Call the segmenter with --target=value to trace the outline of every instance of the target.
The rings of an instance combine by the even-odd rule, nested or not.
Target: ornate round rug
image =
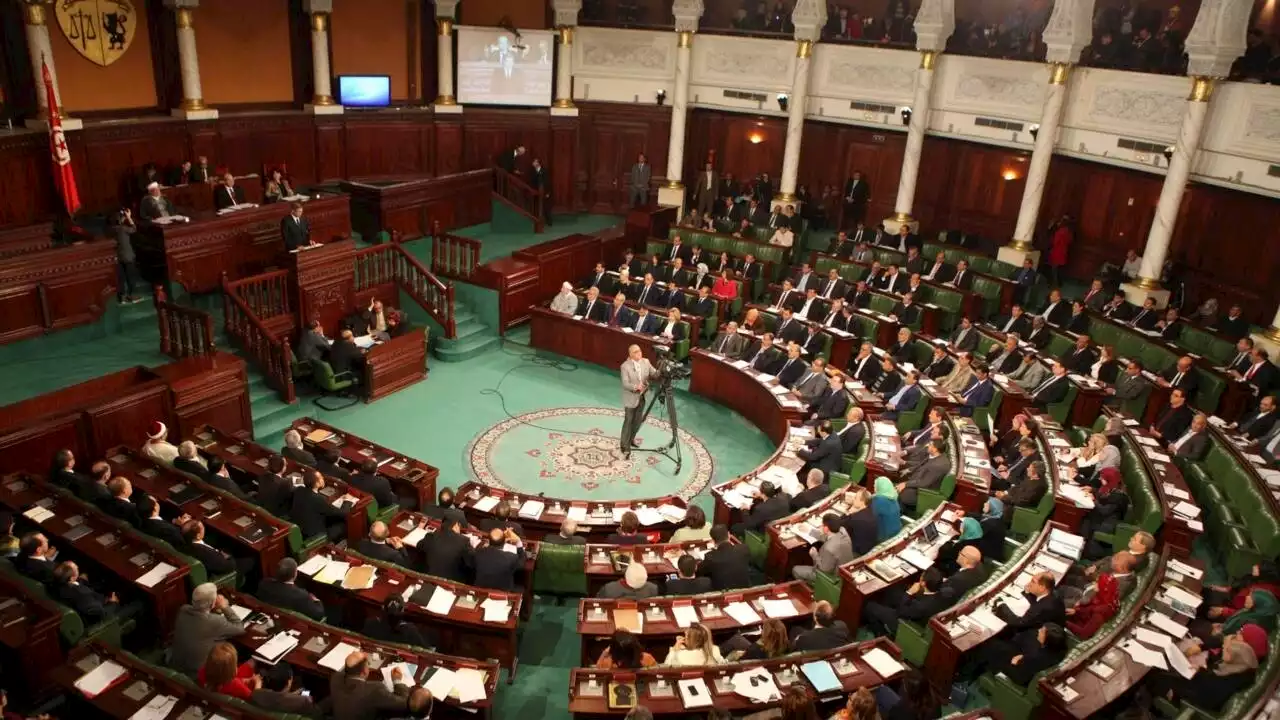
[[[677,435],[683,462],[680,473],[676,473],[674,461],[653,452],[633,452],[629,460],[624,458],[618,442],[624,415],[620,409],[596,407],[567,407],[525,413],[488,428],[473,441],[466,452],[473,472],[481,482],[527,493],[544,493],[549,497],[629,500],[675,493],[687,500],[705,489],[712,476],[713,462],[704,444],[682,428]],[[666,421],[650,417],[636,436],[644,448],[664,447],[670,441],[671,425]]]

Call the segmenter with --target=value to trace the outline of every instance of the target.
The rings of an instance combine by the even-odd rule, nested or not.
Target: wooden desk
[[[692,374],[690,391],[737,412],[766,434],[772,442],[781,445],[787,437],[791,423],[805,419],[805,408],[790,392],[777,395],[771,389],[777,382],[763,384],[757,380],[759,374],[736,367],[734,361],[701,349],[692,349],[690,355]],[[793,401],[787,404],[787,397]]]
[[[1054,498],[1054,506],[1050,518],[1074,533],[1078,532],[1083,519],[1092,508],[1082,506],[1062,491],[1064,487],[1075,484],[1068,481],[1068,476],[1075,477],[1076,465],[1074,458],[1058,456],[1062,452],[1069,452],[1071,447],[1070,436],[1047,415],[1032,415],[1036,422],[1034,437],[1039,452],[1048,474],[1047,481]]]
[[[193,212],[189,223],[176,222],[166,225],[144,224],[133,238],[139,269],[150,281],[179,283],[189,292],[200,293],[218,290],[224,271],[230,280],[236,280],[277,267],[287,267],[287,257],[280,231],[280,223],[290,211],[290,203],[275,203],[219,215],[211,212]],[[351,235],[350,202],[348,195],[328,195],[314,198],[305,204],[305,216],[311,225],[313,240],[320,243]]]
[[[210,213],[214,211],[214,200],[215,192],[222,188],[221,176],[208,182],[199,182],[173,186],[162,186],[163,195],[172,203],[178,213]],[[260,175],[255,173],[243,176],[234,176],[235,185],[242,193],[244,202],[249,203],[262,204],[264,199],[264,185]]]
[[[584,571],[587,576],[589,595],[593,597],[608,583],[622,578],[627,562],[638,562],[645,566],[651,582],[663,587],[666,577],[677,573],[676,562],[682,555],[690,554],[700,561],[708,551],[714,548],[714,542],[707,540],[666,543],[626,545],[608,544],[589,544],[584,549]],[[737,544],[738,540],[730,535],[730,543]]]
[[[14,694],[28,700],[35,700],[46,691],[50,683],[49,672],[63,662],[63,653],[59,634],[62,612],[52,600],[31,596],[24,585],[12,578],[0,573],[0,644],[11,662],[5,663],[8,668],[21,668],[21,682],[15,682],[8,687]]]
[[[430,234],[434,223],[438,223],[441,230],[447,231],[488,222],[492,216],[492,170],[485,169],[437,177],[412,177],[343,181],[339,187],[350,196],[352,227],[367,241],[372,242],[382,230],[410,239]]]
[[[869,597],[891,586],[914,578],[921,571],[902,561],[905,572],[891,580],[879,575],[873,569],[902,550],[924,541],[924,528],[932,524],[941,531],[940,523],[952,529],[950,535],[940,533],[931,548],[935,549],[959,533],[951,524],[959,522],[954,516],[961,508],[953,503],[945,503],[903,528],[896,536],[882,542],[871,551],[839,567],[838,571],[841,581],[841,593],[836,615],[848,625],[852,634],[861,624],[862,611]]]
[[[1093,422],[1101,412],[1104,402],[1108,397],[1105,384],[1084,376],[1078,376],[1069,380],[1077,389],[1077,395],[1068,415],[1067,423],[1071,425],[1091,427]],[[1046,352],[1037,349],[1020,340],[1019,351],[1024,354],[1029,352],[1035,354],[1043,365],[1048,365],[1051,359]],[[1006,334],[988,325],[979,328],[980,333],[1002,345],[1006,340]],[[1008,427],[1004,424],[1006,417],[1010,421],[1015,414],[1013,405],[1006,411],[1006,405],[1010,405],[1010,396],[1006,394],[1000,410],[1000,428]],[[1031,403],[1031,391],[1023,389],[1024,397],[1014,401],[1017,411],[1021,412],[1025,406]],[[1014,385],[1013,381],[1001,382],[1002,389]]]
[[[787,624],[810,621],[815,603],[811,589],[804,581],[796,581],[732,591],[691,596],[658,597],[641,600],[588,598],[580,600],[576,629],[582,641],[581,665],[591,667],[612,638],[614,632],[620,627],[631,627],[629,623],[617,624],[618,611],[635,611],[641,618],[639,631],[633,631],[648,651],[661,662],[677,637],[683,634],[686,626],[675,619],[675,607],[690,607],[697,613],[697,622],[705,626],[717,638],[726,638],[736,633],[756,629],[768,618],[775,617]],[[758,615],[758,620],[742,623],[725,612],[732,604],[745,604]],[[768,613],[764,603],[768,600],[789,600],[791,607]]]
[[[563,282],[587,276],[604,256],[602,244],[599,237],[579,233],[539,243],[512,253],[513,259],[536,264],[539,269],[539,293],[542,298],[550,298],[558,292]]]
[[[377,575],[373,587],[362,590],[352,590],[316,582],[311,576],[299,575],[302,582],[323,601],[345,606],[348,621],[382,615],[385,601],[394,595],[402,597],[411,586],[420,586],[425,589],[442,588],[457,595],[457,600],[446,615],[438,615],[428,611],[426,607],[411,599],[405,602],[406,618],[416,624],[431,628],[439,637],[441,649],[446,653],[485,660],[495,657],[500,665],[508,670],[508,685],[513,679],[518,665],[517,642],[517,621],[521,611],[523,597],[519,594],[478,588],[438,578],[373,560],[333,545],[325,545],[313,553],[356,565],[369,564],[377,567]],[[481,604],[487,599],[510,602],[511,610],[505,622],[485,622],[485,612]]]
[[[170,712],[170,717],[180,717],[191,708],[197,708],[202,717],[220,716],[229,720],[273,720],[274,714],[249,706],[233,705],[228,697],[173,678],[156,666],[145,663],[122,650],[95,640],[77,647],[69,653],[66,664],[53,668],[51,678],[67,694],[71,707],[58,713],[62,717],[108,717],[117,720],[129,720],[158,694],[177,698],[177,702]],[[124,679],[92,699],[86,698],[75,686],[76,681],[107,659],[126,668],[128,672]],[[152,689],[136,701],[124,694],[141,681]]]
[[[984,316],[983,297],[971,290],[953,287],[949,285],[922,279],[923,287],[936,291],[955,293],[961,294],[960,317],[970,317],[975,323]],[[817,268],[820,261],[829,260],[848,265],[854,265],[868,272],[872,263],[857,262],[851,259],[838,257],[813,251],[810,258],[811,267]],[[1002,284],[1002,307],[1005,307],[1004,293],[1009,292],[1009,305],[1012,304],[1012,289],[1005,290]],[[888,251],[897,252],[888,248],[872,245],[874,252]],[[970,269],[965,272],[972,273],[975,278],[981,276],[996,280],[993,276],[986,276]],[[905,269],[905,255],[901,255],[899,266],[900,272]],[[856,283],[858,278],[841,277],[849,283]]]
[[[948,441],[951,446],[956,486],[952,501],[971,515],[980,514],[985,501],[990,494],[992,470],[989,447],[973,418],[945,412],[943,421],[950,426]]]
[[[866,461],[867,475],[870,479],[883,475],[893,480],[897,479],[902,468],[902,438],[893,422],[882,420],[876,420],[869,423],[869,431],[866,439],[870,443]]]
[[[830,337],[830,351],[827,359],[828,365],[834,368],[844,368],[848,366],[851,359],[857,355],[861,340],[855,333],[845,332],[823,326],[819,322],[806,319],[795,313],[792,319],[804,327],[817,326],[822,334]],[[878,335],[888,335],[892,337],[896,332],[897,326],[886,321],[884,322],[860,309],[855,312],[871,318],[876,321]],[[780,310],[775,310],[772,306],[754,303],[744,307],[739,323],[749,309],[756,309],[762,314],[767,314],[775,318],[775,328],[780,316]],[[740,329],[739,333],[750,339],[754,339],[756,334],[750,331]],[[813,358],[802,352],[802,357],[811,363]],[[781,349],[785,349],[785,343],[777,343]]]
[[[1158,558],[1151,559],[1157,563],[1152,580],[1141,590],[1142,596],[1114,628],[1108,638],[1038,680],[1038,687],[1045,701],[1038,716],[1050,720],[1074,720],[1092,717],[1141,682],[1151,668],[1134,660],[1118,646],[1130,636],[1132,629],[1140,625],[1150,612],[1159,611],[1183,626],[1189,619],[1172,610],[1171,605],[1161,599],[1161,589],[1170,571],[1169,561],[1175,557],[1171,548],[1166,547]],[[1200,595],[1201,582],[1187,576],[1173,583],[1194,595]],[[1088,669],[1098,663],[1111,667],[1115,671],[1105,680]],[[1068,703],[1060,690],[1069,681],[1077,695]],[[1203,572],[1203,563],[1183,557],[1178,560]]]
[[[7,475],[0,482],[0,505],[10,510],[21,523],[36,526],[61,548],[68,548],[132,587],[130,594],[143,597],[149,610],[148,617],[139,621],[166,638],[171,633],[178,609],[188,602],[187,579],[190,568],[185,560],[159,546],[157,541],[109,517],[96,508],[53,486],[44,484],[40,478],[30,475]],[[137,581],[162,561],[175,569],[151,587],[142,586]],[[38,504],[55,514],[39,524],[16,516]],[[67,537],[81,525],[91,531],[72,541]]]
[[[569,709],[575,719],[616,718],[627,715],[627,708],[610,709],[607,694],[609,683],[634,683],[639,693],[638,701],[656,716],[684,718],[689,715],[675,687],[677,681],[702,678],[714,696],[715,707],[737,713],[754,711],[776,706],[781,703],[757,704],[734,692],[728,682],[734,674],[760,668],[768,669],[781,689],[797,682],[813,696],[818,695],[802,674],[792,669],[805,663],[824,660],[832,663],[843,686],[837,693],[831,693],[826,700],[849,694],[863,687],[874,687],[896,680],[902,673],[884,677],[876,673],[861,657],[873,649],[884,650],[901,663],[901,652],[889,639],[879,638],[868,642],[850,644],[836,649],[787,656],[769,660],[751,661],[715,666],[670,668],[647,670],[600,670],[589,668],[578,668],[571,671]]]
[[[206,456],[221,458],[235,481],[243,488],[256,488],[258,477],[267,472],[268,459],[277,453],[246,438],[225,434],[209,425],[198,430],[191,438]],[[369,524],[369,508],[373,501],[373,497],[335,477],[325,475],[325,486],[320,492],[330,498],[350,495],[357,498],[357,503],[346,515],[347,539],[353,543],[366,536]],[[293,460],[285,459],[285,477],[299,476],[302,470],[307,468]]]
[[[97,321],[114,300],[112,296],[117,284],[115,243],[105,239],[85,244],[44,248],[0,258],[0,344],[7,343]]]
[[[511,507],[511,519],[519,522],[525,531],[526,539],[540,540],[546,536],[558,533],[561,525],[571,511],[574,515],[578,525],[578,534],[586,537],[589,543],[603,543],[609,535],[617,533],[622,515],[629,510],[633,512],[646,508],[658,511],[662,516],[661,521],[645,524],[641,516],[642,531],[653,540],[669,537],[683,520],[687,505],[681,497],[670,495],[646,499],[622,501],[594,501],[562,499],[516,492],[472,481],[460,485],[455,495],[455,505],[464,511],[469,522],[478,526],[495,518],[494,509],[503,501]],[[537,518],[519,514],[519,510],[530,501],[545,503]]]
[[[246,633],[233,639],[245,651],[241,657],[250,656],[276,633],[296,630],[298,645],[280,659],[302,674],[303,679],[297,684],[320,688],[320,692],[313,692],[317,703],[328,694],[329,680],[334,671],[318,662],[341,642],[383,659],[381,665],[402,661],[418,668],[413,680],[421,684],[421,678],[429,669],[439,667],[451,670],[472,669],[486,674],[484,700],[462,704],[456,694],[436,699],[450,709],[478,710],[488,717],[495,696],[499,671],[498,662],[491,660],[485,661],[440,654],[409,646],[384,643],[329,624],[314,621],[294,613],[285,612],[246,593],[231,590],[222,592],[231,604],[270,617],[272,626],[261,623],[246,626]],[[326,643],[322,650],[318,646],[319,641]]]
[[[631,332],[584,320],[576,320],[571,316],[555,312],[544,306],[534,306],[529,309],[531,324],[530,345],[535,348],[552,352],[596,364],[616,372],[628,357],[628,348],[632,345],[640,345],[645,357],[652,361],[656,360],[655,345],[661,344],[657,336]]]
[[[848,514],[850,509],[844,502],[844,491],[835,491],[813,505],[795,512],[783,518],[768,523],[765,528],[768,544],[765,561],[765,575],[773,582],[783,583],[792,577],[792,568],[802,565],[814,565],[809,553],[814,544],[803,533],[810,531],[821,531],[823,527],[823,517],[830,512],[842,517]]]
[[[525,563],[517,575],[516,580],[523,588],[522,620],[529,620],[533,599],[533,572],[536,565],[540,544],[536,541],[526,541],[524,545],[525,553]],[[387,522],[390,537],[404,538],[423,522],[427,524],[426,530],[428,534],[436,532],[442,524],[440,520],[429,518],[421,514],[402,510]],[[469,537],[474,548],[488,539],[488,533],[467,525],[461,532]],[[423,567],[423,553],[417,545],[405,545],[411,558],[418,567]]]
[[[302,435],[305,445],[313,450],[320,449],[337,449],[340,453],[340,463],[354,474],[365,459],[372,458],[379,462],[378,474],[387,478],[398,497],[411,499],[410,503],[401,502],[404,507],[420,508],[435,503],[439,469],[431,465],[354,435],[311,417],[295,420],[291,427]],[[334,434],[330,438],[319,444],[307,438],[316,429]]]
[[[1172,546],[1181,554],[1189,554],[1195,537],[1204,532],[1202,520],[1197,520],[1190,523],[1184,518],[1172,512],[1172,507],[1181,501],[1197,506],[1196,500],[1178,465],[1172,462],[1165,462],[1153,456],[1157,453],[1167,456],[1158,446],[1153,447],[1138,438],[1145,438],[1158,443],[1146,425],[1137,425],[1133,418],[1126,417],[1124,441],[1130,445],[1142,466],[1142,472],[1152,485],[1161,505],[1163,518],[1159,534],[1164,543]],[[1124,415],[1108,408],[1103,410],[1109,416]]]
[[[929,622],[932,633],[932,639],[927,653],[924,671],[934,687],[940,691],[950,688],[962,655],[996,635],[987,629],[973,624],[956,625],[956,621],[980,606],[990,606],[992,600],[998,598],[1005,588],[1016,582],[1024,571],[1033,567],[1041,554],[1069,567],[1073,560],[1058,556],[1048,550],[1049,539],[1054,531],[1067,532],[1065,528],[1051,521],[1045,524],[1039,535],[1029,539],[1017,557],[1012,558],[999,568],[987,583],[987,588],[948,610],[933,617]],[[1055,578],[1061,580],[1062,574],[1054,572]],[[956,634],[950,632],[955,626]]]
[[[419,326],[410,328],[405,334],[374,346],[366,353],[364,380],[365,402],[372,402],[425,379],[427,375],[427,338],[425,329]]]
[[[288,553],[288,537],[291,525],[256,506],[222,491],[197,478],[155,463],[122,445],[114,449],[107,457],[114,475],[128,477],[135,487],[145,492],[171,511],[168,515],[175,517],[184,513],[203,523],[207,531],[237,548],[236,554],[255,558],[261,577],[273,577],[277,565]],[[199,493],[182,502],[175,501],[174,496],[185,491],[189,487],[198,489]],[[252,541],[247,536],[257,530],[264,532],[261,538]]]

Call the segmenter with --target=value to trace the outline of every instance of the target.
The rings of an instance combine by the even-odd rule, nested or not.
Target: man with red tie
[[[608,309],[606,316],[606,323],[611,327],[627,326],[630,314],[630,310],[625,305],[625,297],[620,291],[614,295],[612,304]]]
[[[1242,380],[1252,386],[1255,397],[1260,397],[1266,394],[1275,387],[1277,370],[1269,361],[1269,355],[1265,349],[1255,347],[1251,355],[1251,363],[1249,369],[1242,373],[1231,371],[1232,376]]]
[[[1097,312],[1102,310],[1107,301],[1103,287],[1103,282],[1099,279],[1094,279],[1089,290],[1084,297],[1082,303],[1089,309]]]

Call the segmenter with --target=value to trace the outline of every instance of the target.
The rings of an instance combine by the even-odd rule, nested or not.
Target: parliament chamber
[[[1280,13],[1266,0],[0,0],[0,490],[0,709],[5,719],[261,720],[485,717],[853,720],[1142,718],[1244,720],[1280,717],[1280,289],[1280,203]]]

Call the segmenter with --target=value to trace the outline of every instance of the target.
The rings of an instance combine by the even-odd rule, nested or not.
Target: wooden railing
[[[243,301],[247,309],[252,312],[257,319],[264,321],[284,315],[293,315],[290,284],[290,270],[280,270],[243,278],[226,284],[231,288],[231,293]]]
[[[394,283],[408,294],[444,328],[445,337],[456,338],[456,330],[454,302],[454,286],[443,282],[398,244],[382,244],[357,251],[355,255],[355,291],[359,293],[370,288],[387,283]]]
[[[439,223],[435,222],[432,226],[432,261],[431,270],[436,275],[459,280],[470,280],[480,264],[481,241],[443,232]]]
[[[158,285],[154,287],[154,305],[156,310],[159,329],[161,352],[175,359],[212,355],[215,351],[213,318],[209,313],[193,308],[181,306],[170,302],[162,286]]]
[[[516,175],[507,171],[496,164],[493,169],[495,180],[495,194],[514,209],[531,220],[534,225],[534,232],[539,233],[543,231],[543,210],[544,198],[543,194]]]
[[[223,273],[222,284],[224,296],[224,329],[228,337],[240,347],[265,375],[270,386],[277,390],[283,402],[292,403],[297,400],[292,375],[292,354],[287,340],[278,339],[256,315],[248,302],[237,294],[237,289]],[[249,287],[258,287],[257,283],[250,283]]]

